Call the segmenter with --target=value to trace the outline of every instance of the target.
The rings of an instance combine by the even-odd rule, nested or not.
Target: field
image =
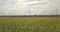
[[[60,17],[0,17],[0,32],[60,32]]]

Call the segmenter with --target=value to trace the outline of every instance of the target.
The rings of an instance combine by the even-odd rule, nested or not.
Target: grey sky
[[[57,15],[60,15],[60,3],[59,5],[60,1],[60,0],[0,0],[0,15],[56,15],[56,9],[57,11]]]

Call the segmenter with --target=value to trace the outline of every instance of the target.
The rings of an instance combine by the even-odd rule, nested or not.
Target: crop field
[[[0,17],[0,32],[60,32],[60,16],[58,17]]]

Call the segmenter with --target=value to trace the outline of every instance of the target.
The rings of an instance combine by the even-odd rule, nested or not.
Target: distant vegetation
[[[0,17],[0,32],[60,32],[60,19],[59,21],[60,17]]]

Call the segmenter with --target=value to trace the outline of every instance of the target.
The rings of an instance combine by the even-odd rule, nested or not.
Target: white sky
[[[56,15],[56,7],[57,9],[57,15],[60,15],[60,0],[0,0],[0,15]]]

